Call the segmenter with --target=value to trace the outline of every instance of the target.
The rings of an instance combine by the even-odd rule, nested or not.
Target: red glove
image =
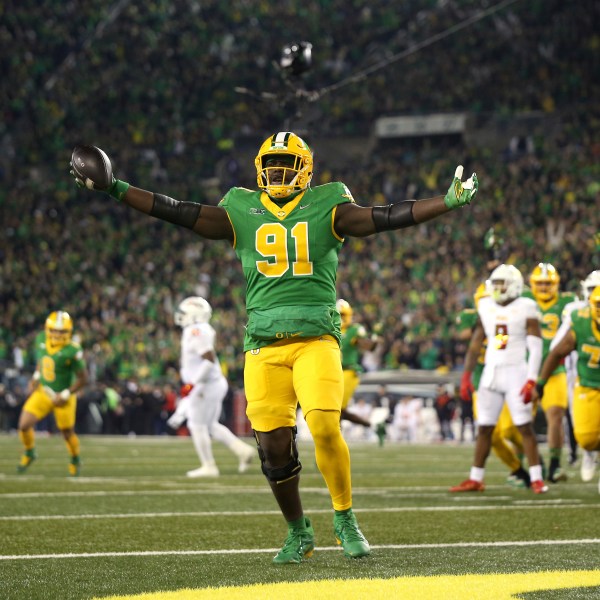
[[[460,396],[463,401],[467,402],[472,400],[472,395],[474,391],[474,388],[472,384],[471,379],[472,372],[465,370],[462,375],[461,379],[460,388]]]
[[[180,397],[182,398],[186,396],[190,393],[194,386],[191,384],[182,384],[180,388]]]
[[[527,380],[520,392],[520,395],[523,396],[523,401],[526,405],[532,401],[532,393],[536,386],[536,380]]]

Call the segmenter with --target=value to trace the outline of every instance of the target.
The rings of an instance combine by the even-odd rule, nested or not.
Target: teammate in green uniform
[[[550,345],[560,326],[563,310],[567,304],[576,300],[576,296],[571,293],[559,292],[560,277],[554,266],[549,263],[539,263],[534,269],[530,276],[531,292],[527,291],[523,295],[534,299],[537,303],[542,316],[540,323],[543,343],[543,360],[547,357],[550,351]],[[550,464],[547,477],[548,481],[555,483],[566,480],[566,473],[561,470],[561,460],[565,435],[563,422],[568,405],[568,391],[566,370],[563,364],[559,364],[548,379],[541,405],[547,420],[549,454],[550,454]]]
[[[358,206],[344,183],[335,182],[311,188],[314,155],[308,145],[293,132],[280,132],[266,138],[255,159],[258,191],[233,187],[216,207],[180,201],[115,180],[106,188],[90,177],[101,178],[80,149],[74,149],[71,167],[78,186],[106,191],[114,198],[142,212],[192,230],[204,238],[229,240],[241,262],[247,284],[246,305],[248,316],[244,345],[246,356],[244,376],[248,416],[254,431],[263,470],[289,528],[283,547],[273,559],[276,564],[297,563],[314,552],[314,533],[310,520],[304,515],[299,490],[300,463],[295,438],[296,409],[299,402],[315,444],[315,460],[328,488],[334,509],[333,530],[347,557],[359,558],[370,554],[370,546],[360,530],[352,510],[352,500],[349,450],[340,432],[340,414],[343,395],[343,381],[340,354],[340,315],[336,308],[336,279],[339,251],[346,235],[362,237],[427,221],[469,203],[479,189],[476,174],[462,183],[463,167],[458,167],[447,195],[371,208]],[[109,158],[100,150],[92,151],[93,163],[110,166]]]
[[[550,352],[544,361],[538,378],[537,395],[543,400],[546,394],[546,386],[562,360],[574,350],[578,352],[577,365],[577,381],[574,389],[573,404],[573,425],[576,439],[581,448],[589,452],[600,451],[600,286],[597,286],[589,297],[589,306],[571,312],[571,324],[569,330]]]
[[[348,410],[348,406],[360,381],[360,375],[364,370],[361,364],[361,352],[374,350],[379,340],[375,334],[369,336],[365,327],[358,323],[353,323],[353,310],[350,304],[344,299],[338,299],[336,305],[341,317],[341,341],[340,345],[344,385],[344,390],[341,413],[341,419],[370,428],[371,422]],[[382,446],[386,431],[384,423],[379,423],[376,430]]]
[[[17,469],[19,473],[25,472],[37,456],[35,446],[34,426],[53,411],[57,427],[64,437],[70,456],[68,471],[70,476],[78,476],[80,469],[80,441],[74,430],[77,399],[75,394],[87,384],[87,370],[80,345],[72,341],[73,323],[69,314],[64,311],[55,311],[50,314],[45,323],[45,332],[37,335],[35,350],[37,367],[30,385],[32,392],[23,407],[18,423],[19,437],[24,447],[24,451]]]

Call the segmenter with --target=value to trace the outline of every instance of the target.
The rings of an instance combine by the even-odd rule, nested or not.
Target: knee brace
[[[297,428],[293,427],[291,430],[290,461],[283,467],[270,467],[266,465],[266,459],[264,451],[261,446],[257,432],[254,431],[259,457],[261,461],[261,469],[263,473],[270,482],[282,483],[298,475],[303,466],[298,459],[299,456],[296,443]]]

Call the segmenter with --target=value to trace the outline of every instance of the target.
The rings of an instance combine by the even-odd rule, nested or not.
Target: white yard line
[[[118,513],[67,515],[24,515],[0,516],[0,521],[33,521],[74,520],[117,519],[203,517],[260,516],[280,515],[280,510],[253,510],[251,511],[213,511]],[[517,505],[457,506],[422,507],[390,507],[354,508],[354,513],[368,513],[435,512],[498,511],[552,509],[576,509],[589,508],[600,509],[600,504],[587,504],[575,503],[569,504],[552,502],[546,503],[536,502],[528,505],[521,504]],[[307,509],[306,512],[312,514],[330,514],[332,509]]]
[[[244,554],[260,554],[277,552],[279,548],[258,549],[236,549],[181,551],[168,551],[109,552],[25,555],[0,555],[0,561],[81,558],[128,557],[169,556],[221,555]],[[370,546],[375,550],[381,549],[386,550],[422,550],[448,548],[490,548],[536,546],[598,545],[600,539],[580,539],[578,540],[549,540],[527,541],[493,542],[473,542],[438,544],[395,544]],[[327,547],[317,547],[316,551],[341,551],[340,546],[329,546]]]

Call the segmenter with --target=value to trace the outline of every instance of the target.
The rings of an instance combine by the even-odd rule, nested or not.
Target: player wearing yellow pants
[[[373,350],[379,341],[376,335],[368,336],[366,328],[361,324],[353,322],[353,310],[350,304],[344,299],[338,299],[336,305],[341,317],[341,342],[340,346],[343,374],[344,388],[341,415],[341,419],[370,428],[371,422],[347,409],[360,382],[360,374],[363,370],[360,360],[361,352]],[[385,425],[381,424],[383,426],[378,428],[378,434],[381,445],[385,436]]]
[[[330,492],[334,508],[333,532],[346,557],[359,558],[370,554],[370,548],[352,512],[349,453],[339,429],[343,384],[339,346],[341,318],[336,308],[336,280],[339,252],[346,236],[363,237],[419,224],[470,203],[477,193],[478,182],[475,174],[462,183],[463,166],[458,167],[447,195],[416,202],[411,200],[387,206],[363,207],[356,204],[350,191],[341,181],[310,187],[313,171],[313,153],[305,141],[291,131],[280,131],[266,138],[254,159],[258,190],[232,187],[216,206],[181,201],[133,186],[113,177],[111,160],[96,146],[77,146],[71,158],[72,173],[78,186],[103,191],[119,201],[139,211],[186,228],[207,239],[228,241],[241,262],[246,282],[246,309],[248,316],[244,340],[246,356],[245,379],[249,417],[255,433],[262,468],[287,523],[288,533],[283,545],[272,561],[276,564],[299,563],[314,552],[315,540],[311,520],[304,515],[299,490],[300,465],[295,440],[295,410],[299,400],[315,443],[318,464]]]
[[[543,345],[543,361],[547,357],[550,351],[550,345],[560,326],[565,306],[577,299],[574,294],[566,292],[559,292],[560,275],[551,263],[539,263],[533,270],[530,276],[531,292],[524,293],[525,296],[532,297],[536,302],[541,313],[541,325]],[[566,480],[566,474],[561,468],[561,460],[565,435],[563,422],[568,406],[568,390],[565,364],[558,364],[554,372],[549,376],[547,380],[541,405],[547,421],[547,431],[550,460],[547,477],[548,481],[555,483]]]
[[[74,433],[77,401],[75,393],[84,387],[87,381],[87,371],[81,347],[72,340],[73,323],[69,314],[63,311],[55,311],[49,315],[46,321],[44,334],[36,339],[36,348],[37,368],[30,386],[33,391],[24,404],[19,420],[19,437],[24,447],[24,451],[17,469],[19,473],[25,472],[37,457],[35,446],[35,424],[53,412],[57,428],[61,431],[70,454],[69,475],[78,476],[80,468],[80,448],[79,437]]]
[[[588,306],[575,310],[571,313],[569,326],[564,335],[552,348],[542,366],[536,388],[538,396],[544,400],[547,392],[547,387],[555,370],[564,358],[574,351],[578,353],[577,366],[577,381],[574,389],[573,404],[573,423],[576,440],[585,452],[596,452],[600,450],[600,286],[596,286],[589,297]]]

